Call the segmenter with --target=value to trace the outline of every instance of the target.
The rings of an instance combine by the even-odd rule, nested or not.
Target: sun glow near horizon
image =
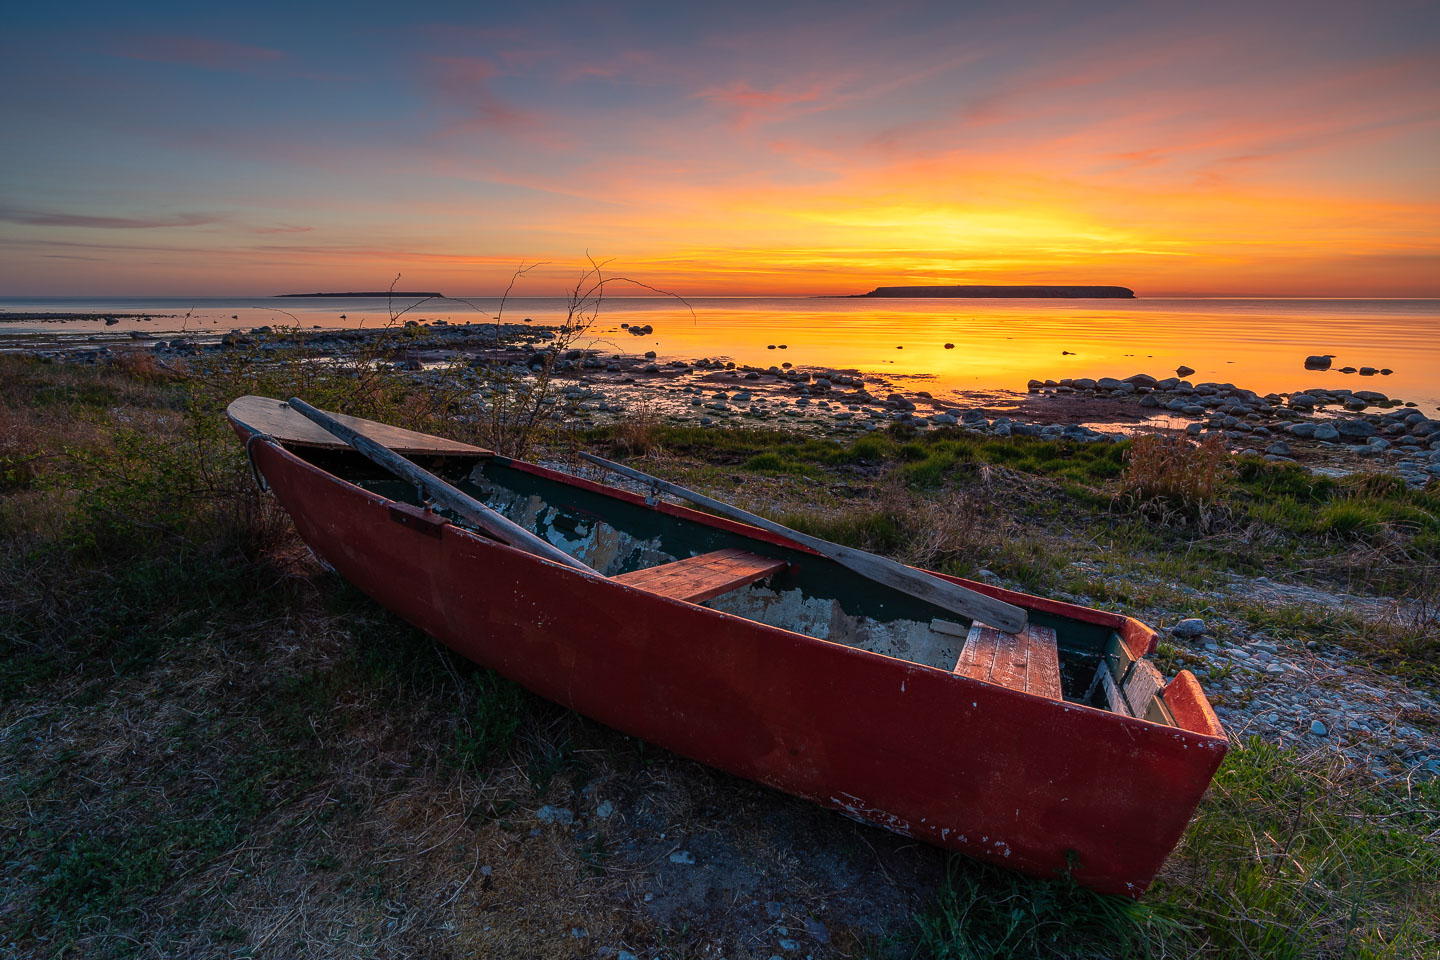
[[[16,141],[0,198],[0,293],[258,294],[313,289],[371,289],[398,272],[419,288],[499,292],[520,260],[549,262],[526,278],[527,294],[557,293],[589,252],[620,272],[686,295],[847,294],[891,283],[1114,283],[1151,295],[1440,296],[1440,187],[1427,158],[1440,154],[1440,83],[1434,18],[1404,3],[1367,13],[1340,6],[1191,11],[1033,4],[1000,11],[917,6],[888,12],[831,6],[735,18],[718,14],[605,16],[584,6],[561,7],[575,30],[557,36],[538,11],[409,22],[384,9],[363,29],[262,5],[243,23],[208,15],[179,28],[163,10],[127,15],[99,6],[63,50],[46,41],[63,27],[42,10],[20,16],[0,64],[15,95],[0,110]]]

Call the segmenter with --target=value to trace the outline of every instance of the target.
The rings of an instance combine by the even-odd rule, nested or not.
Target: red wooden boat
[[[318,556],[377,601],[469,658],[568,708],[662,747],[905,835],[1043,878],[1069,869],[1077,881],[1102,892],[1140,896],[1173,848],[1227,751],[1227,738],[1192,674],[1185,670],[1167,684],[1149,661],[1157,634],[1132,618],[933,574],[1025,609],[1030,624],[1022,635],[1003,634],[865,578],[783,536],[450,441],[353,418],[337,418],[411,459],[604,575],[583,572],[498,542],[441,513],[420,509],[415,485],[396,479],[279,401],[244,396],[227,411],[257,470]]]

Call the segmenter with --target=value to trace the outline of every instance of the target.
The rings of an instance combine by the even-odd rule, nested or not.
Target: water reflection
[[[1287,392],[1313,386],[1373,389],[1434,408],[1440,401],[1440,300],[1124,300],[1106,301],[790,299],[696,298],[687,306],[668,299],[616,299],[607,301],[592,334],[599,348],[630,353],[654,350],[663,357],[722,357],[746,364],[838,367],[910,382],[909,387],[944,392],[960,389],[1024,389],[1027,379],[1171,374],[1181,364],[1194,368],[1193,381],[1227,381],[1263,392]],[[189,328],[205,332],[275,323],[330,327],[372,327],[388,318],[384,299],[262,300],[4,300],[0,306],[6,312],[47,310],[152,314],[154,321],[124,320],[110,330],[144,329],[157,334],[178,329],[187,310]],[[433,301],[406,315],[419,320],[484,321],[500,307],[496,299],[475,298],[471,302]],[[562,300],[512,300],[505,319],[545,324],[564,316]],[[59,332],[55,326],[22,322],[0,322],[0,333]],[[1338,372],[1343,366],[1393,368],[1392,376],[1363,378]],[[1305,371],[1303,359],[1310,354],[1335,354],[1330,371]],[[651,324],[652,335],[635,337],[621,323]],[[106,329],[98,320],[64,324],[68,330]]]

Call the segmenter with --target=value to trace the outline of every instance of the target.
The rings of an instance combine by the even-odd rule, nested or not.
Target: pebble
[[[807,934],[821,944],[828,943],[830,939],[830,934],[826,925],[817,919],[805,918],[802,922]]]
[[[562,826],[570,826],[574,821],[574,812],[566,808],[544,805],[536,813],[536,819],[546,823],[552,823]]]
[[[1328,732],[1326,725],[1317,719],[1311,721],[1310,728],[1311,733],[1320,736],[1326,736]]]
[[[1207,623],[1201,618],[1188,618],[1180,621],[1171,628],[1172,635],[1183,638],[1193,638],[1201,636],[1208,632]]]

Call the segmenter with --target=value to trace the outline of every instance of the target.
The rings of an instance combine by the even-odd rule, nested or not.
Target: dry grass
[[[382,374],[357,389],[325,372],[269,367],[257,357],[179,385],[140,381],[117,370],[80,370],[0,360],[0,420],[7,453],[33,465],[0,495],[0,824],[0,943],[15,956],[593,957],[607,946],[647,956],[769,958],[793,938],[800,956],[1203,956],[1431,956],[1437,931],[1436,783],[1397,793],[1320,756],[1304,757],[1261,744],[1233,753],[1158,887],[1135,909],[955,858],[948,879],[941,853],[661,752],[512,688],[401,624],[321,570],[266,499],[254,498],[245,461],[217,413],[228,393],[296,391],[432,429],[446,416],[442,393],[413,396]],[[867,471],[826,477],[747,473],[732,454],[722,467],[667,458],[655,473],[693,472],[682,482],[789,517],[819,533],[955,573],[985,565],[1015,579],[1086,547],[1054,548],[1083,519],[1113,535],[1090,549],[1139,551],[1146,523],[1118,530],[1107,501],[1073,499],[1062,484],[999,466],[940,473],[933,495]],[[546,804],[573,812],[569,828],[536,817]],[[1170,539],[1147,546],[1169,558]]]
[[[243,456],[215,414],[226,389],[213,369],[187,385],[144,384],[113,368],[78,371],[18,362],[7,367],[0,406],[15,455],[45,454],[19,484],[0,491],[0,515],[8,518],[0,566],[0,821],[12,827],[1,840],[0,917],[7,950],[35,956],[593,956],[602,946],[695,955],[771,956],[781,925],[800,931],[812,914],[825,917],[833,949],[856,956],[865,938],[904,928],[937,876],[940,855],[665,754],[524,695],[385,615],[318,568],[269,500],[255,497]],[[535,818],[547,803],[575,813],[569,828]],[[234,366],[235,392],[275,374]],[[695,864],[671,863],[671,852],[693,850]]]
[[[1120,484],[1120,494],[1138,502],[1159,501],[1181,508],[1195,508],[1214,503],[1234,473],[1223,437],[1212,434],[1197,444],[1185,439],[1150,434],[1135,438],[1130,446]]]
[[[662,418],[655,404],[651,402],[639,402],[631,405],[622,419],[616,424],[611,443],[611,455],[646,457],[662,451],[663,445],[661,436]]]
[[[162,363],[150,348],[119,349],[109,358],[110,365],[120,372],[144,382],[174,382],[188,379],[189,373],[183,368]]]

